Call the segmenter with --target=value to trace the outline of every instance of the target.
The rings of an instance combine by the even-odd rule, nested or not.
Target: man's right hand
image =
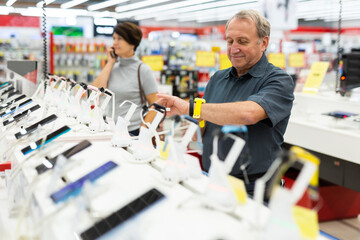
[[[187,101],[183,100],[178,97],[165,94],[157,94],[158,100],[155,102],[161,105],[167,107],[165,108],[170,108],[170,111],[167,111],[167,116],[180,115],[187,114],[188,116],[189,112],[189,104]]]

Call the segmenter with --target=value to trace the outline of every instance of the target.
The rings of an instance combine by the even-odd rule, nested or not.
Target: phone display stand
[[[81,112],[81,108],[80,101],[82,96],[86,91],[86,89],[80,84],[76,85],[79,86],[77,91],[75,95],[70,95],[69,98],[69,106],[67,114],[68,117],[77,118]],[[74,89],[76,87],[75,85]]]
[[[94,133],[97,132],[102,132],[108,130],[112,130],[114,124],[108,124],[106,123],[104,118],[104,114],[109,103],[111,99],[112,101],[112,116],[110,120],[106,117],[108,122],[113,122],[115,109],[115,97],[114,93],[107,89],[101,88],[99,88],[99,94],[102,93],[106,96],[103,102],[100,107],[97,103],[94,104],[93,115],[91,121],[89,125],[90,132]]]
[[[168,146],[169,148],[169,156],[166,162],[166,164],[162,170],[162,175],[165,180],[173,183],[185,181],[191,177],[193,178],[197,178],[201,176],[201,169],[200,164],[198,159],[186,153],[187,147],[192,139],[193,135],[197,132],[198,142],[202,149],[200,129],[196,120],[184,115],[180,117],[178,115],[173,118],[174,121],[170,131],[166,139],[163,150],[164,152]],[[181,141],[174,141],[174,134],[176,126],[178,126],[181,120],[187,120],[188,124],[189,124],[184,136],[181,139]]]
[[[159,111],[155,109],[149,109],[149,111],[155,111],[156,115],[151,124],[146,122],[142,119],[143,123],[148,127],[141,126],[138,140],[133,141],[132,146],[133,146],[132,150],[135,162],[140,163],[147,163],[152,161],[158,156],[160,156],[159,148],[160,144],[160,140],[158,135],[156,129],[162,120],[166,113]],[[152,138],[154,136],[155,136],[157,148],[153,147]],[[141,116],[142,118],[142,114],[140,112]]]
[[[130,103],[131,105],[125,117],[118,116],[117,122],[115,128],[114,134],[111,140],[111,145],[115,147],[127,147],[131,146],[132,140],[130,135],[128,131],[128,127],[130,123],[130,120],[134,113],[136,109],[137,105],[130,101],[126,100],[120,104],[119,108],[120,108],[126,103]]]
[[[213,142],[213,152],[210,157],[211,163],[208,176],[209,177],[209,181],[204,194],[203,200],[203,204],[208,207],[213,208],[225,212],[232,212],[237,205],[237,199],[235,194],[229,181],[227,176],[230,172],[239,156],[246,143],[244,139],[232,133],[239,132],[247,132],[247,128],[244,126],[223,126],[222,131],[214,133],[215,134]],[[234,140],[230,150],[223,162],[218,157],[218,141],[226,139],[226,138],[230,138]],[[231,127],[233,130],[230,132],[225,133],[223,132],[226,127]]]
[[[86,100],[87,101],[83,100],[80,101],[81,109],[81,114],[79,115],[77,119],[80,124],[89,124],[91,121],[92,116],[91,115],[91,104],[98,105],[98,99],[101,93],[96,87],[89,85],[87,87],[88,90],[91,90],[91,92],[89,96]]]
[[[260,235],[260,239],[285,239],[292,235],[292,239],[303,239],[301,235],[300,229],[295,220],[293,209],[295,205],[305,192],[308,186],[314,184],[314,175],[315,177],[319,166],[319,159],[298,147],[292,147],[289,153],[283,154],[274,161],[265,175],[256,181],[254,195],[254,199],[257,203],[257,206],[255,214],[257,224],[261,223],[260,205],[262,205],[265,189],[265,185],[272,177],[271,196],[269,203],[271,214],[268,220],[264,226],[258,226],[262,229]],[[291,189],[281,188],[277,183],[290,166],[297,161],[301,162],[303,166],[294,184]],[[277,223],[286,223],[286,225],[282,224]],[[316,188],[318,186],[312,186]]]
[[[62,93],[65,87],[66,87],[66,83],[67,83],[65,79],[61,78],[58,77],[57,84],[53,87],[52,92],[52,96],[51,105],[49,106],[55,107],[57,107],[56,108],[60,106],[62,99]]]

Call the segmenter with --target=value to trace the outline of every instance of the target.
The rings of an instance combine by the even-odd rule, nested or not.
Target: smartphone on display
[[[47,158],[48,164],[46,164],[46,162],[39,165],[35,168],[37,172],[39,175],[53,168],[55,165],[57,161],[59,155],[63,155],[64,157],[69,158],[81,151],[85,149],[90,146],[91,146],[91,143],[87,140],[83,140],[83,141],[76,145],[70,148],[58,155],[50,159]]]
[[[79,195],[83,186],[85,182],[89,181],[91,183],[95,182],[96,180],[104,175],[119,165],[113,162],[114,161],[109,161],[77,180],[67,185],[56,192],[50,195],[50,198],[54,201],[52,202],[57,203],[65,201],[70,197]]]
[[[7,120],[6,119],[3,123],[3,126],[5,126],[12,123],[13,122],[18,121],[20,120],[28,114],[29,114],[29,110],[31,112],[33,112],[40,108],[40,107],[38,104],[34,106],[26,110],[25,110],[18,114],[12,117]]]
[[[333,111],[331,112],[323,114],[329,116],[340,119],[344,119],[348,117],[356,116],[359,114],[347,112],[341,111]]]
[[[45,144],[46,144],[52,141],[58,137],[64,134],[69,131],[70,131],[70,128],[67,126],[63,126],[63,127],[53,132],[46,136],[44,143]],[[21,152],[24,154],[22,155],[26,155],[31,152],[39,148],[41,145],[43,141],[43,139],[40,139],[35,142],[35,146],[29,145],[21,150]]]
[[[112,58],[117,58],[117,54],[115,53],[115,49],[112,47],[111,46],[112,51],[110,53]]]
[[[54,114],[51,115],[26,128],[21,131],[16,133],[15,135],[16,139],[18,139],[31,133],[37,129],[40,125],[43,126],[57,119],[57,116]]]

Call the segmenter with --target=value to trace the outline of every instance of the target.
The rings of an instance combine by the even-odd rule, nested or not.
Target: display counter
[[[316,155],[321,159],[320,170],[320,177],[323,179],[344,187],[360,192],[360,175],[360,122],[356,120],[360,119],[360,102],[354,102],[347,98],[334,93],[328,93],[316,95],[296,93],[291,116],[284,138],[285,146],[296,145],[304,148],[310,151]],[[335,111],[356,114],[358,115],[347,117],[339,117],[330,116],[327,114]]]

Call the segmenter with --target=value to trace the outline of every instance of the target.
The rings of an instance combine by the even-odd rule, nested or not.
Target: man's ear
[[[263,52],[265,52],[268,46],[269,42],[269,37],[267,36],[265,37],[263,37],[261,41],[261,46],[262,44],[261,48]]]

